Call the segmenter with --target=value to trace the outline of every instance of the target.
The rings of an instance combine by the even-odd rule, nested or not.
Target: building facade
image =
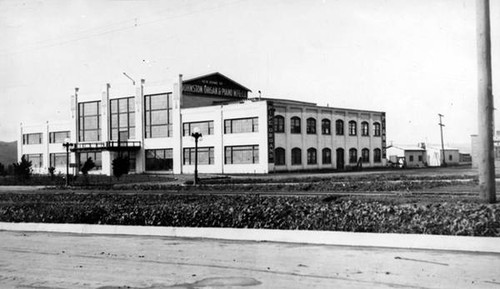
[[[64,142],[73,143],[69,157],[72,173],[76,173],[87,159],[91,158],[96,165],[93,173],[112,174],[112,161],[120,155],[130,159],[130,171],[137,173],[193,173],[195,165],[195,142],[191,134],[195,129],[203,134],[198,144],[198,172],[203,173],[266,173],[284,171],[330,169],[344,170],[361,163],[365,167],[386,166],[385,112],[317,106],[313,103],[271,98],[248,98],[248,89],[218,72],[184,81],[181,76],[171,89],[151,87],[142,81],[129,92],[115,92],[109,84],[101,95],[80,95],[77,88],[71,98],[71,120],[65,124],[35,126],[21,125],[18,158],[23,156],[32,161],[35,173],[47,173],[49,167],[55,167],[56,171],[64,172],[66,165]]]

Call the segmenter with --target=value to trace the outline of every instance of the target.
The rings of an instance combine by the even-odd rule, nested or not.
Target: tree
[[[0,176],[5,176],[7,172],[6,173],[5,167],[1,162],[0,165]]]
[[[113,175],[119,180],[120,177],[125,174],[128,174],[129,170],[130,162],[128,157],[119,156],[113,160],[112,163],[113,171]]]
[[[51,166],[51,167],[48,168],[49,175],[50,175],[52,181],[54,178],[54,176],[55,168]]]
[[[81,169],[80,169],[83,174],[83,175],[87,176],[89,171],[95,167],[95,163],[93,161],[91,157],[89,157],[84,164]]]
[[[25,156],[22,156],[21,161],[18,163],[13,163],[14,171],[15,175],[19,178],[24,180],[29,179],[32,173],[32,162],[26,160]]]

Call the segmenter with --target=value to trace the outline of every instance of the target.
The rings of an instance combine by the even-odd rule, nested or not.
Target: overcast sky
[[[0,0],[0,141],[16,140],[19,123],[42,123],[46,121],[63,121],[69,118],[69,97],[78,86],[83,94],[100,94],[106,83],[111,83],[112,89],[132,85],[121,73],[125,72],[135,79],[145,78],[147,84],[169,84],[180,74],[190,77],[218,71],[253,90],[254,96],[260,89],[264,97],[286,98],[339,107],[385,111],[387,115],[387,140],[402,144],[415,144],[422,141],[439,144],[438,113],[445,114],[445,143],[470,143],[470,135],[477,133],[477,74],[475,0],[308,0],[286,1],[273,0],[157,1],[142,0],[114,1],[80,1],[58,0],[36,1]],[[494,94],[500,90],[500,1],[491,1]]]

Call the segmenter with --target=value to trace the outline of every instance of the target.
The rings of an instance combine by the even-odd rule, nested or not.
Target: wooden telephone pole
[[[477,39],[478,61],[478,119],[479,157],[478,164],[480,195],[481,199],[485,202],[492,203],[496,203],[495,172],[494,158],[493,137],[493,105],[492,82],[491,53],[489,0],[476,0],[477,18]]]
[[[439,120],[440,118],[439,122],[441,137],[442,155],[442,161],[441,166],[445,167],[447,166],[446,161],[446,157],[444,145],[443,131],[443,127],[445,126],[442,122],[442,117],[445,115],[439,114]]]

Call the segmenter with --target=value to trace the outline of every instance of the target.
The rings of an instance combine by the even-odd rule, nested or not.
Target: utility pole
[[[478,120],[479,156],[478,165],[480,196],[484,202],[492,203],[496,203],[495,172],[493,138],[493,112],[494,108],[493,104],[492,81],[491,52],[489,0],[476,0],[477,41],[478,59]]]
[[[442,117],[444,117],[444,115],[440,114],[438,114],[440,119],[439,123],[441,136],[441,140],[442,154],[442,162],[441,166],[445,167],[447,166],[446,161],[444,145],[443,134],[443,127],[445,126],[442,122]]]

